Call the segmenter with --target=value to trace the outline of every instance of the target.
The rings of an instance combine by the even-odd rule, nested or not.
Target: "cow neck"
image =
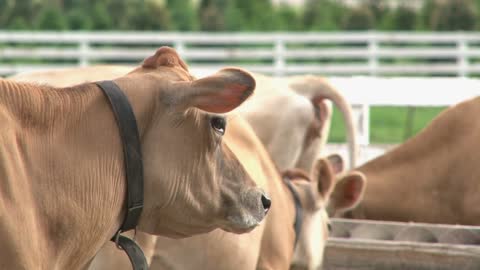
[[[283,182],[284,182],[288,189],[291,193],[294,203],[295,209],[295,219],[294,223],[295,237],[295,247],[297,243],[300,236],[302,224],[303,222],[303,208],[301,204],[300,196],[296,190],[288,177],[282,177]]]
[[[65,115],[70,115],[69,120],[73,117],[79,117],[76,113],[81,111],[90,100],[92,96],[89,91],[84,91],[89,87],[85,84],[70,88],[66,92],[64,88],[55,88],[48,86],[38,85],[22,82],[17,82],[10,80],[4,80],[0,78],[0,101],[2,108],[6,108],[15,118],[22,128],[34,129],[43,132],[54,132],[54,129],[58,127],[63,128],[65,121]]]
[[[130,260],[134,270],[148,269],[146,260],[142,250],[134,241],[122,235],[123,232],[136,228],[143,208],[144,181],[143,176],[143,166],[140,139],[136,119],[131,106],[126,95],[122,91],[113,81],[103,81],[96,83],[106,96],[112,108],[118,126],[123,147],[125,173],[127,184],[127,209],[125,219],[116,234],[112,237],[111,241],[115,242],[117,246],[125,251]]]

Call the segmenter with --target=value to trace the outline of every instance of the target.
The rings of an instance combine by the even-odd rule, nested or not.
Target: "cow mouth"
[[[246,190],[237,194],[235,199],[232,199],[233,195],[225,201],[224,206],[227,211],[223,213],[225,214],[220,228],[226,231],[240,234],[249,232],[259,225],[266,216],[271,205],[271,201],[267,194],[262,189],[254,187]]]
[[[236,233],[238,234],[247,233],[251,231],[260,224],[266,215],[266,212],[262,211],[256,214],[244,213],[239,215],[235,215],[227,216],[227,224],[224,226],[222,226],[222,229],[228,232]]]

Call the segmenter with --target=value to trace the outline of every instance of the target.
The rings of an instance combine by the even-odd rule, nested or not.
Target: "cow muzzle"
[[[268,195],[262,190],[258,188],[251,188],[240,196],[240,200],[237,207],[233,207],[227,214],[227,224],[221,228],[228,232],[239,233],[245,233],[250,231],[260,224],[267,214],[272,204],[272,202]]]

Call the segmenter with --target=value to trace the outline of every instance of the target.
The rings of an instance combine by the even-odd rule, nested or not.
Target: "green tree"
[[[171,29],[170,18],[169,14],[165,7],[158,2],[148,1],[138,7],[135,14],[130,18],[130,22],[133,30],[148,30],[163,31]]]
[[[435,9],[436,5],[436,1],[434,0],[427,0],[425,1],[424,1],[422,6],[419,11],[418,16],[417,23],[417,27],[418,29],[427,30],[431,30],[432,28],[432,23],[431,25],[432,18],[432,14]]]
[[[236,6],[240,11],[244,20],[244,29],[251,31],[270,31],[276,28],[276,19],[273,6],[270,0],[229,0],[235,2],[236,2]]]
[[[82,13],[84,14],[85,18],[89,22],[82,22],[79,18],[74,18],[72,23],[83,28],[90,28],[93,30],[106,30],[110,29],[121,30],[126,30],[134,28],[130,24],[130,19],[138,13],[140,8],[147,0],[63,0],[65,12],[70,15],[70,11],[76,17]]]
[[[25,27],[29,28],[33,25],[33,21],[39,7],[39,3],[35,3],[31,0],[0,0],[0,28],[5,28],[16,29],[19,27]]]
[[[343,29],[350,30],[365,30],[372,29],[374,25],[374,20],[372,12],[367,8],[363,6],[361,6],[356,8],[352,9],[346,18],[343,24]]]
[[[0,29],[5,28],[7,25],[9,15],[11,7],[10,2],[11,4],[11,1],[5,0],[0,0]]]
[[[31,28],[31,27],[26,21],[23,17],[17,17],[9,24],[8,29],[13,30],[27,30]]]
[[[417,24],[416,21],[417,17],[416,12],[412,8],[405,5],[401,5],[395,9],[393,17],[393,24],[394,28],[390,30],[414,30]]]
[[[224,16],[227,5],[227,1],[217,0],[201,0],[198,11],[199,15],[200,29],[204,31],[221,31],[225,30],[225,16]]]
[[[459,30],[472,30],[475,28],[476,18],[476,8],[474,2],[471,0],[448,0],[444,2],[439,2],[435,7],[431,20],[431,25],[434,30],[446,31]]]
[[[197,16],[192,0],[167,0],[166,5],[167,9],[170,13],[173,29],[181,31],[191,31],[196,30]]]
[[[417,14],[414,9],[406,5],[401,5],[387,14],[383,14],[383,20],[380,24],[380,29],[387,30],[414,30],[417,25]],[[378,30],[378,25],[376,27]]]
[[[103,2],[96,2],[93,6],[90,17],[92,22],[92,29],[95,30],[107,30],[112,28],[113,24],[111,17],[105,3]]]
[[[275,15],[274,8],[270,0],[257,0],[255,1],[242,1],[244,9],[244,15],[250,23],[250,29],[248,30],[255,31],[271,31],[275,29],[277,24],[277,18]]]
[[[303,19],[303,29],[308,30],[335,30],[339,29],[339,26],[343,20],[344,13],[347,8],[341,4],[335,1],[329,0],[307,0],[304,6]]]
[[[67,24],[66,19],[65,17],[57,6],[46,5],[43,9],[37,19],[36,25],[38,29],[45,30],[63,30],[67,29]]]
[[[75,8],[68,12],[68,17],[67,15],[68,21],[68,25],[69,29],[74,30],[87,30],[92,29],[93,25],[92,26],[92,21],[87,12],[80,8]]]
[[[364,0],[361,4],[362,8],[368,9],[370,12],[373,20],[373,24],[377,26],[380,26],[382,21],[385,21],[389,19],[385,18],[389,13],[390,15],[390,10],[388,4],[386,0]],[[401,1],[404,2],[406,1]]]
[[[62,5],[64,10],[69,11],[76,9],[85,9],[85,6],[88,5],[92,4],[92,2],[88,0],[62,0]]]
[[[32,0],[14,0],[10,11],[8,21],[10,22],[14,20],[15,18],[19,17],[23,17],[26,21],[31,20],[35,17],[36,14],[39,7],[37,3],[36,5]]]
[[[276,15],[278,19],[277,27],[276,30],[289,31],[296,31],[303,30],[300,21],[299,15],[295,9],[295,8],[285,4],[280,4],[276,10]]]
[[[238,31],[247,29],[246,23],[246,19],[243,12],[237,5],[236,1],[229,1],[229,2],[226,8],[225,15],[225,30],[230,31]]]

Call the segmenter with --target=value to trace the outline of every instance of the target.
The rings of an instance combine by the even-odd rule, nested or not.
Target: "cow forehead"
[[[153,68],[147,68],[139,67],[128,74],[147,73],[152,74],[162,79],[172,81],[192,81],[196,78],[187,71],[181,68],[176,67],[172,67],[162,66],[161,67]]]
[[[304,208],[309,211],[314,211],[318,210],[319,199],[320,200],[322,200],[321,196],[320,196],[315,188],[315,185],[308,181],[300,179],[296,179],[294,180],[293,181],[294,185],[296,188],[300,197],[300,199]]]

